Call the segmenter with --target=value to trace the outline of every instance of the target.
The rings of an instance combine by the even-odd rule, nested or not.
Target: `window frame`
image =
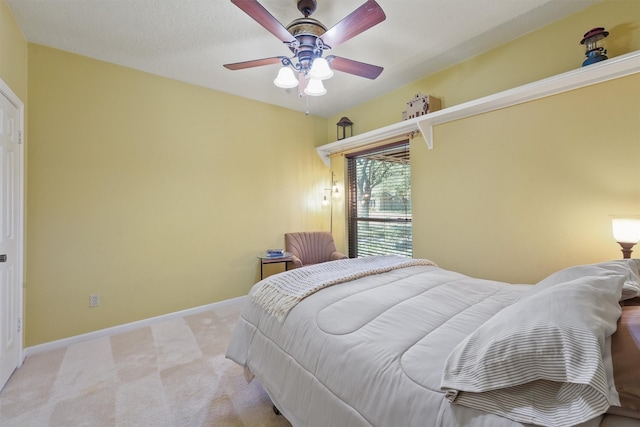
[[[409,192],[411,187],[410,178],[410,143],[409,139],[404,139],[393,143],[381,145],[350,153],[345,155],[347,163],[347,174],[346,180],[347,186],[346,193],[347,197],[346,206],[347,231],[349,254],[349,258],[355,258],[359,256],[358,251],[358,222],[365,221],[371,223],[396,224],[409,224],[410,230],[412,236],[412,208],[408,208],[408,218],[406,209],[404,218],[362,217],[353,214],[358,212],[358,192],[356,168],[355,161],[359,158],[365,157],[370,154],[389,152],[397,148],[398,153],[403,153],[409,165]],[[412,238],[411,243],[408,247],[410,254],[404,254],[412,257],[413,249]],[[409,197],[409,206],[411,205]]]

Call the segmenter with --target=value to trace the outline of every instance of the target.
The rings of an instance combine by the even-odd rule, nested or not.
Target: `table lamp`
[[[612,226],[614,239],[619,243],[622,248],[623,258],[627,259],[631,257],[632,249],[633,246],[640,241],[640,218],[626,217],[614,217],[612,220]]]

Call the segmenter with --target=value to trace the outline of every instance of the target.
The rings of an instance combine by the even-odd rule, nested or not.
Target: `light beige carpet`
[[[256,380],[249,384],[245,381],[241,367],[224,357],[229,338],[240,313],[240,306],[236,304],[194,315],[165,321],[122,334],[87,341],[64,348],[30,356],[14,374],[0,394],[0,425],[4,427],[15,426],[153,426],[290,427],[285,417],[274,415],[271,402]]]

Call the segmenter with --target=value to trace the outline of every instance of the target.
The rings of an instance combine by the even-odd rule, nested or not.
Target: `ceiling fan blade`
[[[279,21],[275,18],[256,0],[232,0],[230,1],[242,10],[257,22],[282,41],[289,43],[294,41],[295,39]]]
[[[386,16],[384,12],[375,0],[367,0],[364,4],[331,28],[320,37],[325,45],[334,48],[339,45],[370,28],[385,20]]]
[[[380,75],[383,70],[383,67],[377,66],[331,55],[326,57],[329,62],[332,69],[343,72],[367,78],[374,80]]]
[[[224,64],[224,67],[230,70],[239,70],[249,68],[262,66],[275,64],[280,63],[284,57],[272,57],[270,58],[266,58],[235,63],[228,64]]]

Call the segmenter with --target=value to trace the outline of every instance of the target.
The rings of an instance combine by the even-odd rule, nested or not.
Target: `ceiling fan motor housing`
[[[320,22],[312,18],[305,17],[297,19],[292,22],[286,28],[298,42],[290,46],[291,51],[297,56],[303,70],[308,70],[311,66],[312,61],[316,57],[322,56],[322,51],[330,47],[322,45],[322,41],[319,39],[328,29]]]

